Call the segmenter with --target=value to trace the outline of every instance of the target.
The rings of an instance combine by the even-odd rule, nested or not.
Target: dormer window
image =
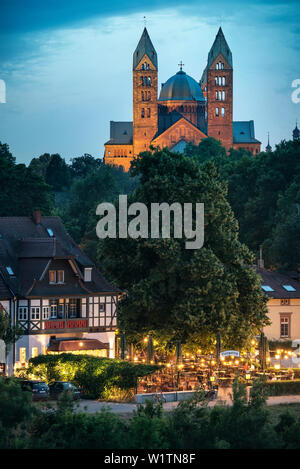
[[[87,267],[85,268],[84,269],[84,281],[86,282],[90,282],[92,279],[92,267]]]
[[[54,237],[54,233],[53,233],[52,229],[48,228],[47,227],[47,231],[50,237]]]
[[[64,283],[64,271],[62,270],[58,270],[57,273],[57,283]]]
[[[11,267],[10,266],[6,266],[6,269],[9,275],[12,276],[14,275],[14,273]]]
[[[51,284],[55,284],[56,282],[56,271],[51,270],[50,272],[49,270],[49,283]]]

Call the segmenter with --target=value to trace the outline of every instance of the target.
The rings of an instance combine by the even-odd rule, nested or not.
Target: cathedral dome
[[[205,101],[200,85],[191,77],[184,72],[185,71],[179,70],[175,75],[168,79],[166,83],[163,84],[159,97],[159,101],[175,100],[180,100],[184,101],[189,100]]]

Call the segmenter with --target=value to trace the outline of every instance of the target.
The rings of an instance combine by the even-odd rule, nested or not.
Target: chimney
[[[41,211],[39,210],[34,210],[33,213],[33,220],[37,226],[38,225],[41,224],[42,216]]]
[[[260,268],[264,268],[264,261],[262,255],[262,244],[260,247],[260,253],[258,263],[258,267]]]

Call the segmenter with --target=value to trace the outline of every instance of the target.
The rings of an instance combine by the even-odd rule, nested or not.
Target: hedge
[[[294,380],[292,381],[267,381],[265,384],[268,396],[274,396],[295,395],[300,394],[300,380]]]
[[[121,360],[97,357],[86,355],[78,355],[65,353],[58,355],[42,355],[29,359],[29,366],[26,372],[27,376],[31,378],[45,380],[48,384],[54,381],[70,381],[77,385],[84,391],[85,397],[94,399],[101,398],[109,398],[110,394],[116,398],[116,390],[120,390],[120,394],[124,396],[124,391],[130,391],[137,387],[137,379],[153,373],[162,368],[158,365],[136,364]]]

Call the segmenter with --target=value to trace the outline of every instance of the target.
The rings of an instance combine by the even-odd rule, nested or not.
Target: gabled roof
[[[77,276],[72,288],[67,285],[58,287],[61,295],[74,294],[86,294],[96,292],[118,292],[119,290],[108,282],[78,246],[67,232],[59,217],[41,217],[40,223],[36,223],[31,217],[0,217],[0,295],[5,296],[9,291],[15,295],[25,296],[30,294],[32,296],[51,294],[50,290],[53,289],[53,294],[57,293],[56,285],[47,286],[46,291],[40,282],[45,271],[53,259],[64,259],[72,264]],[[83,282],[82,278],[85,267],[92,267],[92,282]]]
[[[133,122],[110,121],[110,140],[105,144],[132,144],[133,142]]]
[[[233,124],[233,143],[262,143],[256,139],[255,136],[254,126],[254,122],[255,121],[252,120],[248,121],[234,121]]]
[[[157,133],[152,140],[153,143],[155,143],[155,140],[162,136],[164,134],[173,128],[174,129],[178,124],[179,126],[180,121],[185,121],[183,122],[192,128],[192,129],[200,134],[202,138],[206,138],[207,136],[204,132],[200,130],[197,126],[187,119],[183,115],[179,114],[180,116],[180,118],[178,119],[172,124],[167,128],[164,130],[159,134]]]
[[[262,286],[267,286],[271,287],[273,291],[265,291],[263,292],[271,298],[277,299],[300,298],[300,280],[297,280],[286,273],[281,273],[267,270],[263,268],[256,268],[256,272],[261,276],[262,282]],[[287,285],[292,287],[296,291],[286,291],[288,290],[282,286]],[[300,278],[300,276],[297,277]]]
[[[143,31],[142,35],[133,55],[133,69],[137,69],[136,68],[145,54],[147,54],[148,57],[152,63],[155,67],[157,70],[158,65],[157,58],[157,54],[149,36],[146,26]]]
[[[222,54],[224,58],[232,69],[233,65],[232,58],[232,54],[224,35],[221,27],[220,27],[217,34],[214,42],[208,54],[208,59],[207,68],[210,68],[212,64],[218,56],[220,54]]]

